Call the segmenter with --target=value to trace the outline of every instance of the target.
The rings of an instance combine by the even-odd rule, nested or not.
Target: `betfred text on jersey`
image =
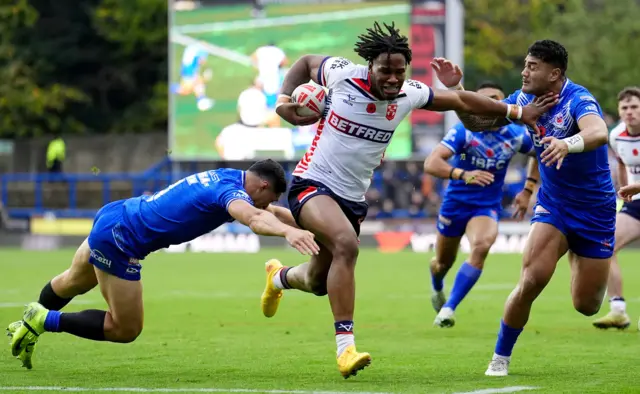
[[[391,138],[394,131],[382,130],[359,124],[348,120],[341,117],[332,111],[329,116],[328,123],[337,130],[345,134],[374,142],[383,143],[387,143]]]

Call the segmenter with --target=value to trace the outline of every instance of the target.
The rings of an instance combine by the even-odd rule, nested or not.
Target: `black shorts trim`
[[[325,195],[330,197],[336,201],[358,235],[360,234],[361,223],[365,220],[368,210],[368,204],[365,202],[356,202],[347,200],[337,195],[328,187],[322,183],[314,180],[302,178],[294,176],[288,194],[288,199],[289,207],[297,224],[300,225],[299,220],[299,216],[303,205],[313,197],[319,195]]]

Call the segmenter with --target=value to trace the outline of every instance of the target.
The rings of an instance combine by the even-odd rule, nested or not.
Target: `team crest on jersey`
[[[397,104],[393,103],[395,104],[388,104],[386,114],[386,118],[390,121],[394,119],[397,111]]]
[[[564,120],[562,113],[560,113],[556,115],[553,122],[554,122],[554,126],[561,129],[565,127]]]

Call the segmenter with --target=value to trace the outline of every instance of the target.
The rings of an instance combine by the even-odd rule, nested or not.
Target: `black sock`
[[[99,310],[84,310],[84,311],[73,313],[62,313],[59,322],[59,331],[69,333],[84,338],[99,341],[105,340],[104,331],[104,322],[107,311]]]
[[[61,310],[65,306],[73,299],[71,298],[66,299],[58,296],[54,291],[51,286],[51,282],[48,282],[41,291],[38,302],[42,305],[47,309],[57,311]]]

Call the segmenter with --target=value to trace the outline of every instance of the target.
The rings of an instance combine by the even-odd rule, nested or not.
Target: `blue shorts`
[[[130,236],[128,231],[122,222],[123,216],[122,217],[124,200],[120,200],[108,204],[99,210],[94,220],[93,226],[88,238],[88,243],[91,250],[90,255],[89,262],[101,270],[122,279],[133,281],[139,281],[141,276],[140,274],[142,267],[138,258],[133,257],[131,253],[127,251],[125,237]]]
[[[445,199],[441,205],[437,221],[437,228],[440,234],[446,237],[460,237],[465,233],[467,224],[472,218],[482,216],[488,216],[497,222],[501,208],[500,204],[490,207],[482,207],[465,204],[449,199]]]
[[[537,203],[534,208],[534,214],[530,223],[546,223],[555,227],[566,236],[571,251],[581,257],[599,259],[607,259],[612,257],[615,243],[616,204],[614,199],[609,205],[594,208],[586,207],[582,209],[556,206],[539,193]]]
[[[639,221],[640,221],[640,200],[632,200],[634,201],[624,203],[620,211],[620,213],[624,213]]]
[[[365,202],[355,202],[344,199],[337,195],[323,183],[294,176],[291,185],[288,195],[289,208],[299,226],[299,216],[303,205],[312,198],[319,195],[325,195],[330,197],[336,201],[358,235],[360,234],[360,227],[362,222],[366,217],[368,210],[368,204]]]
[[[271,110],[275,109],[276,104],[277,102],[278,94],[269,94],[265,93],[267,106],[268,109]]]

